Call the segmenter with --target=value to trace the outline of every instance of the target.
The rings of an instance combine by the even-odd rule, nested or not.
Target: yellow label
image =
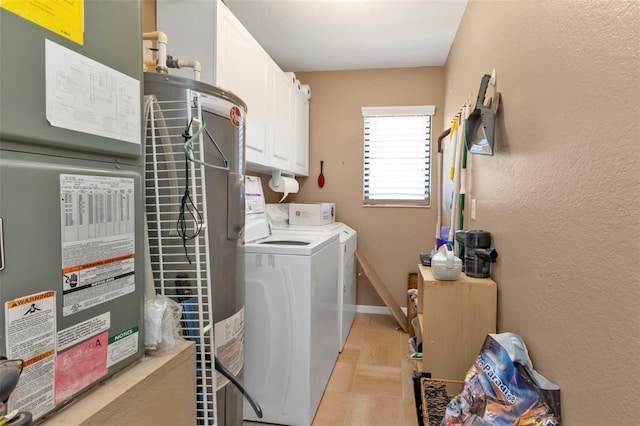
[[[48,291],[20,299],[12,300],[14,301],[7,302],[8,309],[10,309],[38,301],[48,298],[55,297],[55,291]]]
[[[79,44],[83,46],[84,14],[84,0],[0,0],[0,7],[5,9],[25,19]]]

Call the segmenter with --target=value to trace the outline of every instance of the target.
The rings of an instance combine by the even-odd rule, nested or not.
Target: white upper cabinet
[[[308,108],[306,116],[295,108],[300,92],[295,76],[291,73],[284,73],[223,3],[218,1],[216,25],[216,86],[237,94],[247,105],[246,159],[247,170],[265,173],[277,170],[296,175],[308,175],[308,165],[298,164],[297,156],[308,157],[308,132],[305,141],[300,140],[299,119],[308,124]]]
[[[308,176],[308,98],[298,89],[299,84],[292,73],[284,73],[224,4],[221,0],[163,0],[156,3],[158,30],[166,33],[168,38],[168,51],[174,58],[199,61],[202,65],[202,81],[233,93],[240,97],[247,104],[246,129],[246,158],[247,170],[264,173],[279,170],[289,174]],[[179,70],[171,69],[171,73],[191,78],[193,74],[191,69]]]
[[[269,67],[268,57],[261,47],[228,9],[223,5],[219,6],[217,16],[217,30],[215,64],[216,62],[216,86],[239,96],[247,104],[246,129],[246,157],[248,162],[268,165],[270,154],[268,144],[271,137],[269,133],[269,118],[271,106],[268,101],[272,87],[270,75],[274,73]]]

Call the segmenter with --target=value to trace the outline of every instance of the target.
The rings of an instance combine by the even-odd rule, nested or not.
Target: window
[[[430,206],[430,161],[431,119],[435,111],[435,106],[409,106],[407,107],[363,107],[362,112],[364,119],[364,165],[363,192],[365,205],[408,206]]]

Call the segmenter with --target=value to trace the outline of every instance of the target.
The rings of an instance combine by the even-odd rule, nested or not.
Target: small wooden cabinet
[[[421,330],[423,359],[421,364],[422,372],[429,372],[435,378],[462,380],[479,353],[487,334],[496,332],[497,302],[497,285],[493,280],[474,278],[461,274],[457,281],[441,281],[434,278],[430,267],[419,265],[418,288],[418,305],[417,312]]]

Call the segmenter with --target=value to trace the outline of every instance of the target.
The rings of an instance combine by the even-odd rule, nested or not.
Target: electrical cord
[[[244,388],[238,381],[232,373],[219,361],[217,357],[214,357],[215,361],[215,370],[223,374],[226,378],[230,380],[233,385],[241,392],[250,404],[259,419],[263,417],[262,408],[254,401]]]
[[[181,201],[180,211],[177,223],[177,231],[179,236],[182,240],[186,258],[190,265],[192,262],[187,251],[187,241],[194,239],[199,235],[202,229],[202,218],[201,214],[192,200],[189,188],[189,176],[190,172],[189,165],[189,159],[185,157],[185,191]],[[186,142],[190,137],[189,132],[193,119],[188,124],[182,135]],[[194,224],[194,229],[193,233],[189,234],[188,231],[187,216],[190,216]]]

